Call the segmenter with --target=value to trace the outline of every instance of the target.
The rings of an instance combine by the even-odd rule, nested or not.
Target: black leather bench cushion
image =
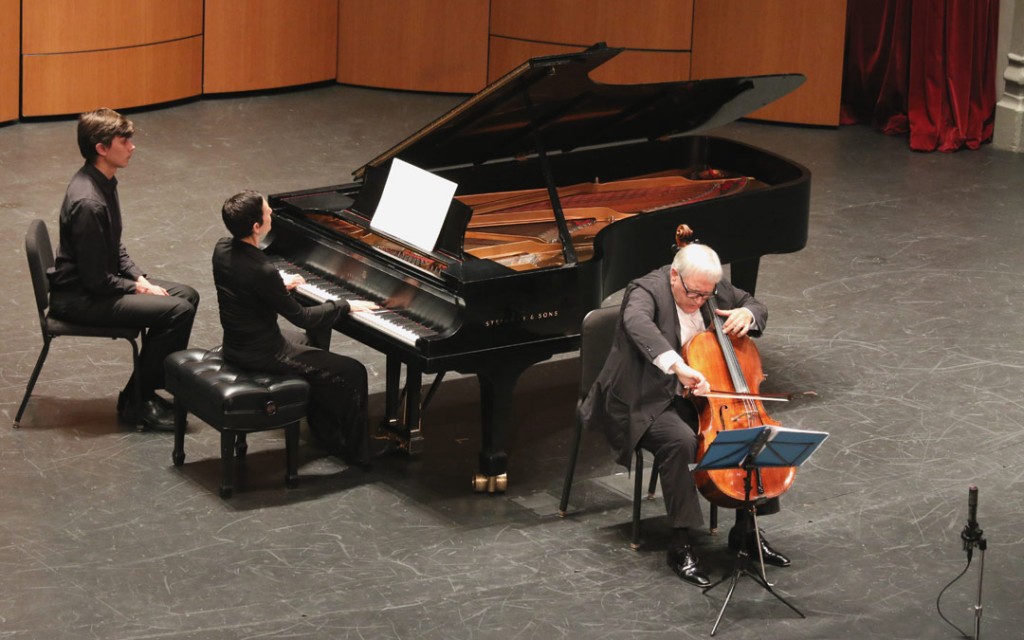
[[[165,361],[166,388],[188,411],[219,430],[226,429],[237,431],[258,431],[282,427],[305,417],[310,385],[299,376],[258,373],[247,371],[225,362],[219,350],[190,349],[170,354]]]

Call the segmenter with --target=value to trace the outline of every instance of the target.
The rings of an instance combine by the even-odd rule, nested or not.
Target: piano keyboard
[[[399,310],[381,308],[377,310],[350,313],[348,317],[353,321],[372,328],[410,346],[414,346],[419,338],[425,338],[438,334],[434,330],[406,316]],[[318,303],[342,300],[371,300],[379,305],[384,303],[372,296],[364,295],[355,292],[281,259],[273,259],[281,276],[299,275],[305,279],[305,283],[297,286],[294,290],[299,294]]]

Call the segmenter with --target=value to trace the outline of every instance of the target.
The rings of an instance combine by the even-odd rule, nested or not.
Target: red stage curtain
[[[995,85],[996,52],[998,33],[998,0],[848,0],[847,37],[844,66],[841,124],[868,123],[889,135],[909,133],[910,148],[922,151],[952,151],[964,146],[975,149],[992,138],[996,102]]]

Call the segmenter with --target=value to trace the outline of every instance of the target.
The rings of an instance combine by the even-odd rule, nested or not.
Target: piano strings
[[[717,176],[710,179],[691,179],[674,170],[620,181],[584,183],[558,188],[559,198],[578,259],[582,262],[593,257],[593,238],[611,223],[633,216],[733,194],[763,185],[745,176]],[[544,188],[517,191],[475,194],[455,197],[474,211],[465,238],[464,250],[475,257],[493,260],[515,270],[524,270],[564,265],[558,232],[548,194]]]

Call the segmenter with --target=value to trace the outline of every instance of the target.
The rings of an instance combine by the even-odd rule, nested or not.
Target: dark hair
[[[224,202],[221,212],[224,224],[234,238],[239,239],[253,235],[253,225],[263,221],[263,206],[264,196],[260,193],[253,190],[246,190],[230,197]]]
[[[136,133],[132,122],[117,112],[107,108],[101,108],[94,111],[83,113],[78,117],[77,136],[78,145],[81,155],[90,163],[95,162],[98,156],[96,149],[96,144],[111,145],[115,137],[131,138]]]

